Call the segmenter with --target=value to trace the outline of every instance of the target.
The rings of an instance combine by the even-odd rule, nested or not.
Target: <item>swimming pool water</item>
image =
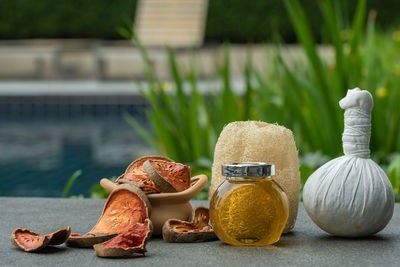
[[[57,103],[57,107],[46,108],[41,104],[37,104],[33,100],[33,104],[29,102],[23,105],[17,103],[17,108],[7,103],[8,107],[0,103],[0,196],[60,197],[68,180],[76,170],[82,170],[82,175],[76,180],[71,189],[70,195],[77,195],[81,194],[88,198],[90,188],[97,183],[104,177],[118,176],[123,173],[128,164],[139,156],[154,153],[150,148],[124,120],[121,113],[125,110],[139,119],[143,125],[148,125],[142,112],[145,107],[123,109],[120,104],[86,103],[83,107],[71,106],[70,101],[66,104]],[[76,111],[75,113],[71,113],[71,107]]]

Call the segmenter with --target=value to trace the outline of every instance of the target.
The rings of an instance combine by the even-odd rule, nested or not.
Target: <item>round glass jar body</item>
[[[275,243],[279,240],[289,216],[288,198],[280,186],[269,177],[228,177],[218,188],[214,194],[210,202],[210,215],[211,223],[216,234],[220,240],[228,244],[238,246],[266,246]]]

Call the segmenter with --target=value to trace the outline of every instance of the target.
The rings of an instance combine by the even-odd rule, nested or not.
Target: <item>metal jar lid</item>
[[[240,162],[242,163],[223,164],[222,167],[222,175],[229,177],[270,177],[274,175],[275,175],[275,165],[262,162]]]

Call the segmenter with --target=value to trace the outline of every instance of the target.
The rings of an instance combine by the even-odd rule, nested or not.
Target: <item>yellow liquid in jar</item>
[[[211,222],[215,232],[219,239],[227,244],[239,246],[264,246],[272,244],[279,240],[288,218],[289,213],[288,202],[287,198],[283,190],[270,179],[265,179],[251,182],[243,181],[225,181],[216,192],[211,200],[210,207]]]

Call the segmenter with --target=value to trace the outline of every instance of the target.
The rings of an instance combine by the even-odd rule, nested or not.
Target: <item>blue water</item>
[[[46,99],[45,104],[37,104],[37,99],[21,103],[20,99],[13,104],[0,102],[0,196],[60,197],[68,180],[75,171],[82,170],[82,175],[74,182],[69,195],[77,195],[81,194],[87,197],[92,186],[98,183],[102,177],[119,176],[130,162],[142,155],[154,153],[135,132],[122,117],[122,112],[128,112],[141,121],[142,125],[149,126],[142,113],[146,106],[96,103],[82,103],[71,105],[70,101],[55,103]]]

